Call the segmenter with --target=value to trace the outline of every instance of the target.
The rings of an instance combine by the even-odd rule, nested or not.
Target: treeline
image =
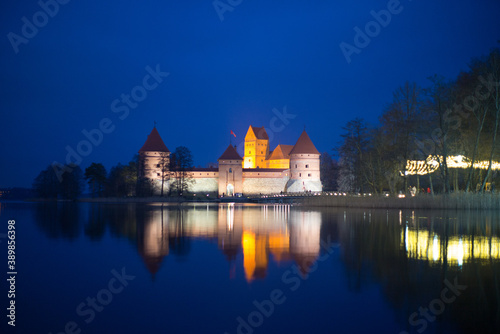
[[[429,78],[428,87],[420,87],[415,83],[407,82],[393,91],[393,98],[382,111],[377,125],[370,125],[364,119],[356,118],[348,122],[343,128],[342,140],[334,150],[339,156],[338,164],[328,156],[322,159],[322,170],[328,171],[323,182],[326,190],[338,190],[343,192],[366,193],[381,193],[387,191],[393,194],[400,192],[416,191],[447,193],[459,191],[472,192],[483,192],[493,189],[495,184],[500,185],[500,176],[497,170],[492,169],[493,162],[500,160],[500,148],[498,137],[500,117],[500,50],[496,47],[488,55],[472,60],[467,71],[461,72],[455,80],[449,80],[437,75]],[[448,157],[462,156],[468,167],[464,168],[448,168]],[[418,175],[406,165],[409,160],[427,161]],[[473,164],[480,161],[487,162],[482,168],[474,168]],[[431,161],[436,161],[438,165],[433,167]]]
[[[134,155],[131,161],[126,165],[119,163],[111,168],[108,172],[102,163],[93,163],[83,171],[78,165],[66,165],[56,170],[51,164],[37,176],[33,183],[33,190],[38,198],[49,199],[60,199],[73,200],[79,197],[85,190],[87,183],[92,197],[116,197],[139,196],[146,197],[154,195],[157,187],[153,180],[143,177],[139,177],[140,164],[138,155]],[[175,180],[169,188],[168,195],[182,193],[190,182],[189,177],[185,175],[185,170],[193,166],[192,154],[188,148],[180,146],[169,156],[171,157],[164,162],[169,164],[161,170],[169,172],[162,175],[162,181],[167,181],[172,177],[181,177],[182,181]]]

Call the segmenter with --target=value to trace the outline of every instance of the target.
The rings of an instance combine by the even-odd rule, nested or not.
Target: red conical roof
[[[295,154],[320,154],[319,152],[314,145],[305,130],[304,130],[300,136],[292,150],[291,149],[290,155]]]
[[[170,152],[164,143],[157,130],[155,126],[148,136],[147,140],[139,151],[140,152],[148,152],[152,151],[163,152]]]
[[[218,160],[243,160],[241,156],[237,153],[236,148],[231,145],[229,145],[225,151],[219,158]]]
[[[294,146],[292,145],[287,145],[279,144],[276,148],[276,149],[271,152],[268,158],[268,160],[290,159],[290,153]]]

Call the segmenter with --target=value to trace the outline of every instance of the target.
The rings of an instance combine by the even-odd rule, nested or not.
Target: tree
[[[100,163],[93,163],[85,169],[85,178],[89,185],[90,190],[93,196],[101,196],[104,190],[106,182],[107,176],[106,170],[104,166]]]
[[[41,172],[35,179],[33,183],[33,188],[34,190],[40,198],[51,199],[56,199],[59,197],[63,199],[69,199],[74,200],[81,194],[84,186],[83,173],[80,167],[71,163],[70,165],[65,165],[65,169],[72,171],[70,172],[65,172],[60,183],[53,168],[51,165]]]
[[[425,91],[430,99],[427,108],[430,112],[433,126],[428,128],[433,130],[429,134],[433,138],[439,157],[440,169],[443,180],[443,189],[445,193],[451,192],[450,179],[450,174],[447,162],[450,155],[450,150],[455,143],[454,153],[459,151],[456,146],[456,138],[459,138],[454,132],[458,128],[457,123],[458,119],[456,114],[461,111],[453,106],[454,98],[453,83],[445,81],[443,77],[435,75],[429,78],[432,86]]]
[[[162,152],[160,153],[159,166],[160,170],[161,186],[160,196],[163,197],[164,193],[164,187],[165,181],[167,181],[170,177],[170,172],[169,167],[170,169],[170,161],[169,154],[166,152]]]
[[[135,155],[128,165],[123,165],[119,163],[115,166],[111,168],[108,178],[106,192],[107,196],[114,196],[118,197],[131,196],[135,196],[138,182],[137,170],[138,162],[138,157],[139,156]]]
[[[339,171],[339,190],[353,192],[364,192],[365,184],[364,180],[365,180],[364,160],[368,147],[369,140],[368,135],[368,129],[364,120],[360,118],[356,118],[348,122],[345,127],[341,128],[346,132],[341,135],[342,139],[340,147],[337,150],[340,158]]]
[[[328,152],[322,152],[320,160],[320,169],[321,181],[323,186],[323,190],[328,191],[333,191],[337,190],[337,183],[339,167],[338,164],[332,157]]]
[[[475,174],[474,163],[477,161],[480,154],[480,145],[481,135],[484,129],[487,114],[487,104],[483,100],[479,100],[475,95],[475,91],[478,85],[478,73],[474,70],[475,64],[471,65],[472,70],[468,72],[463,72],[459,74],[456,83],[456,89],[457,101],[461,101],[461,104],[464,108],[463,113],[463,117],[470,120],[467,122],[461,122],[460,127],[461,138],[464,138],[465,146],[464,144],[465,151],[470,159],[470,165],[467,172],[465,191],[469,193]]]
[[[481,192],[485,190],[486,183],[491,175],[492,165],[493,159],[495,152],[496,145],[500,120],[500,49],[497,48],[492,50],[484,62],[485,71],[488,75],[490,87],[485,87],[489,90],[488,103],[488,109],[492,116],[493,121],[492,124],[491,145],[489,157],[489,163],[486,175],[481,186]]]
[[[172,184],[173,190],[177,192],[178,195],[182,195],[182,193],[187,191],[189,187],[193,182],[192,178],[187,171],[193,164],[193,158],[191,153],[188,148],[183,146],[178,146],[175,150],[170,157],[170,170],[173,180]]]
[[[397,180],[397,174],[401,172],[404,178],[404,190],[408,191],[408,177],[406,171],[406,167],[407,161],[410,157],[416,141],[416,134],[422,111],[422,90],[414,83],[407,82],[393,93],[393,100],[386,109],[380,118],[381,127],[388,151],[388,161],[390,164],[389,173],[396,173],[396,175],[387,175],[387,178],[391,183]]]
[[[54,170],[50,164],[45,170],[41,171],[35,179],[33,183],[33,189],[38,197],[46,199],[57,199],[59,191],[59,182]]]
[[[155,190],[154,184],[154,180],[151,179],[146,177],[139,177],[137,183],[137,188],[136,192],[137,196],[146,197],[150,197],[154,195],[154,188]]]
[[[82,192],[84,187],[84,183],[83,170],[77,165],[71,164],[67,166],[73,171],[62,174],[62,180],[60,183],[60,189],[59,193],[63,199],[68,199],[75,200]]]
[[[106,189],[105,191],[107,196],[118,197],[122,197],[127,195],[127,191],[124,178],[123,173],[124,166],[120,163],[116,164],[118,165],[112,167],[109,173],[108,178],[106,184]]]

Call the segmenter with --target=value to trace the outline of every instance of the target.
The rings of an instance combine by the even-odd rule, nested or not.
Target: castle
[[[186,171],[187,176],[190,180],[189,191],[193,193],[216,193],[220,196],[248,195],[318,191],[322,191],[322,185],[320,179],[320,154],[304,129],[295,145],[278,145],[274,150],[270,151],[269,146],[269,137],[264,127],[249,126],[245,139],[243,159],[238,153],[235,147],[230,144],[218,160],[218,168],[191,168]],[[139,177],[146,178],[153,180],[156,193],[160,193],[160,188],[169,189],[175,181],[175,177],[165,177],[169,172],[170,153],[155,126],[139,152]]]

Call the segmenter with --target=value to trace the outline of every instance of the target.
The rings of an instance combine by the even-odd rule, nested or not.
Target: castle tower
[[[245,137],[245,144],[244,157],[243,168],[266,168],[267,166],[266,158],[269,154],[269,138],[267,133],[264,127],[258,127],[250,126]]]
[[[143,146],[139,151],[139,166],[138,170],[139,178],[143,177],[161,181],[162,177],[167,172],[170,160],[170,152],[164,143],[157,130],[156,127],[154,127]]]
[[[291,192],[318,191],[322,191],[322,187],[320,179],[320,153],[315,147],[305,130],[304,130],[297,141],[290,153],[290,165],[291,177],[287,185],[287,191]]]
[[[242,164],[243,160],[236,150],[232,145],[229,145],[223,154],[219,157],[218,161],[219,165],[219,185],[218,190],[219,196],[223,195],[228,196],[233,196],[236,194],[243,192],[243,181]]]

